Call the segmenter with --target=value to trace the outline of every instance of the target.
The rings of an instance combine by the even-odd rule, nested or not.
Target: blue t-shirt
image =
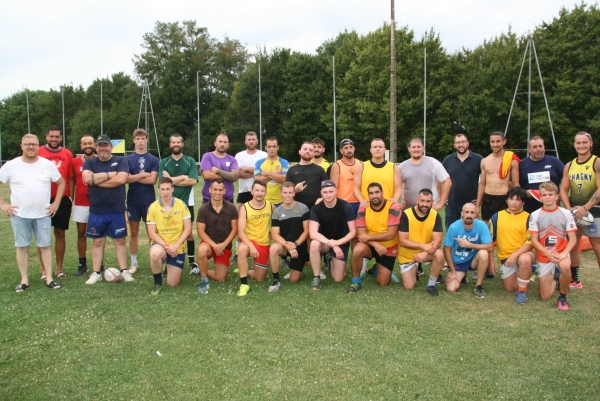
[[[455,222],[447,229],[446,236],[444,239],[444,246],[453,247],[452,254],[452,260],[455,265],[458,264],[464,263],[472,259],[478,251],[471,248],[465,248],[459,247],[458,243],[454,238],[467,239],[470,243],[477,244],[488,244],[492,242],[492,239],[487,224],[480,220],[474,220],[474,224],[472,230],[466,230],[461,219]]]
[[[129,167],[128,171],[130,175],[135,175],[144,172],[158,172],[159,166],[159,162],[158,158],[148,152],[143,154],[132,153],[126,157]],[[156,200],[154,185],[144,184],[137,182],[129,184],[127,195],[127,204],[146,205],[148,206]]]
[[[534,189],[538,191],[540,183],[550,181],[556,184],[560,189],[560,183],[564,170],[564,164],[557,158],[553,156],[545,155],[541,160],[535,161],[528,157],[522,160],[519,166],[520,186],[526,190]],[[542,207],[542,203],[533,198],[528,198],[522,208],[530,214]]]
[[[88,198],[90,202],[90,213],[119,212],[126,212],[126,206],[125,185],[121,185],[113,188],[106,188],[94,185],[89,186]],[[84,163],[83,170],[88,170],[95,174],[101,173],[118,172],[124,172],[128,174],[129,170],[129,165],[126,159],[121,156],[112,156],[110,160],[106,161],[102,161],[97,157],[86,159]]]

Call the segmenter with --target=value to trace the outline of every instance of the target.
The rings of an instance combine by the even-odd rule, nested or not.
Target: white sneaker
[[[129,271],[126,270],[121,272],[121,280],[125,282],[130,282],[134,281],[134,279],[131,275]]]
[[[91,274],[89,278],[85,283],[86,284],[95,284],[102,281],[102,275],[103,274],[94,272],[94,273]]]
[[[274,292],[278,290],[280,288],[281,284],[279,280],[274,280],[271,286],[268,287],[268,292]]]
[[[138,269],[138,265],[136,264],[132,264],[128,270],[129,273],[132,274],[136,273],[137,269]]]
[[[292,273],[288,272],[284,277],[284,279],[289,280],[290,278],[290,274]]]
[[[326,279],[326,276],[324,272],[322,270],[320,274],[320,279],[322,280]]]
[[[200,275],[200,271],[199,266],[197,263],[193,262],[189,264],[190,270],[191,268],[190,273],[192,275]]]

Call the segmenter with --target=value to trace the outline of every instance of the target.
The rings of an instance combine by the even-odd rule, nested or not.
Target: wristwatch
[[[299,246],[298,242],[294,241],[294,243],[297,249]]]

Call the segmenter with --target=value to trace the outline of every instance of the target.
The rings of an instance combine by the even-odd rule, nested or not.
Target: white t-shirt
[[[267,157],[267,153],[261,150],[257,150],[254,154],[248,154],[246,150],[236,154],[235,158],[236,158],[239,167],[250,167],[254,168],[255,165],[258,160],[263,159]],[[253,177],[250,178],[242,179],[240,178],[238,182],[239,190],[238,188],[238,193],[250,192],[254,179]]]
[[[399,164],[403,185],[403,190],[402,197],[406,204],[406,209],[416,205],[419,191],[425,188],[432,190],[434,202],[438,200],[438,196],[436,186],[436,181],[442,182],[446,180],[449,176],[442,164],[437,160],[428,156],[423,156],[423,160],[419,165],[414,165],[410,158]]]
[[[50,195],[51,183],[59,180],[61,176],[53,162],[41,157],[34,163],[26,163],[22,161],[21,157],[17,157],[4,165],[0,170],[0,181],[3,183],[9,183],[11,191],[10,202],[12,206],[19,206],[15,214],[20,217],[34,219],[46,216],[47,212],[46,208],[50,205]]]

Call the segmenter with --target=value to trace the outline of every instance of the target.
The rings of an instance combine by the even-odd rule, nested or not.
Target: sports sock
[[[559,298],[560,300],[560,298],[565,299],[566,299],[566,294],[560,293]]]
[[[366,270],[367,268],[367,266],[369,259],[365,258],[363,258],[362,267],[363,270]]]
[[[154,282],[155,285],[162,285],[162,277],[161,273],[157,273],[159,274],[153,274]]]
[[[137,255],[132,254],[130,255],[131,259],[131,264],[133,265],[137,265]]]
[[[318,278],[320,281],[320,275],[316,275],[315,277],[314,275],[314,278]]]
[[[478,285],[475,287],[479,290],[482,290],[483,289],[482,285]]]
[[[238,250],[240,245],[240,241],[236,241],[236,245],[235,256],[239,255],[238,254]]]
[[[79,266],[83,266],[87,265],[87,262],[86,257],[80,257],[79,260]]]
[[[523,280],[519,278],[518,279],[518,283],[519,291],[527,292],[528,291],[528,287],[530,283],[530,280]]]
[[[245,277],[240,277],[240,280],[241,284],[246,284],[247,286],[248,282],[248,278],[247,276]]]
[[[574,266],[576,267],[571,267],[571,272],[572,278],[571,280],[577,283],[581,282],[580,281],[579,268],[579,266]]]
[[[428,285],[427,284],[428,288],[430,286],[435,286],[437,279],[437,277],[433,277],[431,274],[429,278]]]
[[[279,276],[279,272],[275,273],[273,273],[273,276],[274,280],[280,281],[278,280],[280,280]]]
[[[361,284],[361,280],[360,275],[358,278],[354,278],[353,276],[352,280],[352,284]]]
[[[195,250],[195,241],[193,238],[190,242],[190,240],[187,241],[187,246],[188,260],[189,264],[194,263],[195,259],[194,260]]]
[[[202,276],[201,279],[202,282],[207,282],[209,281],[207,276]]]

